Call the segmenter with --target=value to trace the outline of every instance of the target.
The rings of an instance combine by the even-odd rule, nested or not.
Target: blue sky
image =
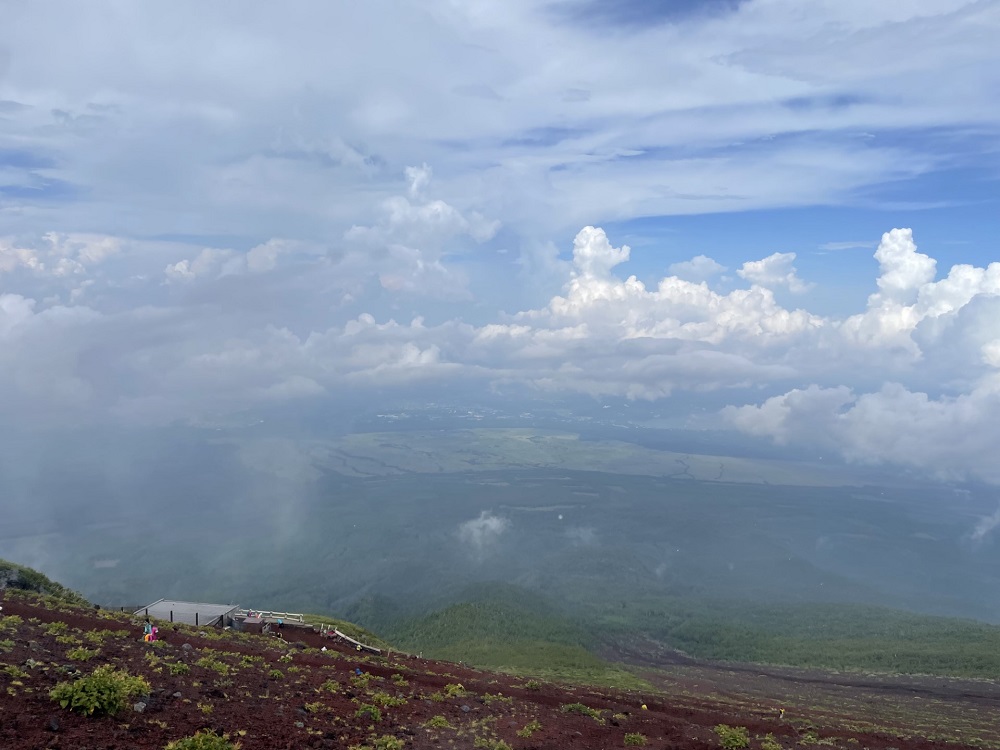
[[[942,477],[997,478],[981,465],[1000,423],[1000,269],[997,246],[1000,163],[1000,1],[924,0],[877,4],[851,0],[597,3],[590,0],[325,3],[36,3],[1,0],[0,49],[0,406],[11,420],[41,426],[204,424],[220,414],[318,401],[343,393],[525,389],[541,398],[564,394],[652,403],[716,391],[730,405],[699,424],[738,430],[775,442],[819,441],[849,460],[925,468]],[[954,455],[937,452],[943,435],[953,436]]]

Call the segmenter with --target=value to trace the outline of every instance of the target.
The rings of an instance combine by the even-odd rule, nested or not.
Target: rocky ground
[[[758,694],[751,700],[721,698],[716,684],[701,697],[685,680],[685,691],[643,695],[545,683],[394,653],[372,656],[310,630],[285,629],[285,639],[164,625],[158,644],[142,643],[142,625],[125,614],[93,610],[7,591],[0,598],[0,749],[48,748],[68,750],[157,749],[204,728],[227,734],[245,750],[369,747],[378,750],[401,748],[539,748],[722,748],[719,724],[745,728],[750,747],[771,750],[818,745],[847,748],[951,748],[984,744],[922,739],[891,728],[876,731],[875,724],[852,725],[851,716],[825,717],[820,725],[792,716],[779,717],[778,704]],[[114,716],[84,716],[60,707],[48,694],[56,685],[87,675],[104,663],[147,679],[149,693],[131,698],[123,710]]]

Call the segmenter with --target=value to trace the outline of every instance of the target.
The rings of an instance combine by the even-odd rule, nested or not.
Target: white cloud
[[[535,2],[452,4],[433,9],[405,0],[391,5],[394,24],[382,23],[389,5],[380,0],[347,11],[335,5],[304,2],[291,14],[255,1],[238,27],[224,11],[186,0],[132,12],[106,2],[22,8],[16,24],[0,28],[0,43],[10,61],[0,88],[0,99],[13,103],[0,130],[0,146],[28,155],[3,166],[1,184],[19,187],[7,201],[18,231],[38,230],[37,196],[85,196],[85,200],[62,200],[57,228],[87,228],[117,236],[244,233],[256,241],[275,236],[299,236],[312,241],[341,234],[378,199],[392,195],[394,179],[407,165],[433,163],[440,198],[464,214],[471,205],[484,205],[525,236],[548,239],[584,223],[642,216],[838,203],[857,197],[859,190],[953,166],[975,133],[991,133],[1000,122],[1000,112],[982,92],[995,88],[999,73],[990,31],[1000,29],[1000,14],[993,3],[963,1],[910,3],[876,14],[860,3],[820,3],[802,15],[789,0],[743,3],[732,13],[640,28],[605,30],[622,37],[624,54],[594,54],[604,40],[592,26],[568,23]],[[431,172],[410,166],[410,200],[419,199]],[[198,29],[179,38],[169,29],[197,13]],[[329,44],[328,29],[341,30],[336,44]],[[328,75],[351,66],[354,76]]]
[[[871,346],[899,346],[919,357],[919,349],[912,336],[921,324],[948,318],[965,307],[976,297],[990,297],[1000,293],[1000,263],[992,263],[985,269],[963,264],[952,267],[944,279],[935,282],[936,260],[917,251],[910,229],[895,229],[884,234],[874,256],[880,263],[880,274],[876,282],[880,291],[870,295],[866,312],[849,317],[842,327],[845,334],[859,343]],[[934,329],[925,325],[928,335],[934,335]]]
[[[855,249],[870,249],[873,243],[866,241],[834,241],[824,243],[819,246],[819,249],[825,251],[835,251]]]
[[[425,164],[420,167],[408,167],[405,173],[410,184],[409,196],[394,196],[384,201],[377,222],[369,226],[354,225],[343,235],[350,253],[363,255],[368,267],[377,271],[380,284],[387,290],[444,297],[470,298],[465,275],[444,263],[448,254],[462,254],[468,251],[467,238],[478,245],[492,238],[499,229],[499,221],[488,220],[476,211],[462,212],[442,200],[428,198],[432,170]],[[349,257],[344,265],[353,261]]]
[[[689,260],[671,264],[668,270],[671,275],[690,281],[698,282],[707,280],[727,270],[727,268],[713,259],[704,255],[698,255]]]
[[[796,253],[775,253],[762,260],[745,262],[737,272],[738,275],[754,284],[770,289],[778,287],[785,287],[794,293],[802,293],[815,286],[799,279],[793,264],[796,257]]]
[[[21,267],[38,275],[49,274],[57,277],[87,273],[88,269],[98,265],[122,251],[122,242],[120,238],[103,235],[76,233],[62,234],[48,231],[34,242],[24,244],[11,237],[0,237],[0,273],[13,271]]]
[[[468,546],[475,555],[480,556],[486,553],[490,548],[496,544],[504,532],[510,527],[509,519],[494,515],[487,511],[482,511],[478,518],[461,523],[458,528],[457,533],[459,540]]]
[[[984,517],[979,520],[970,536],[972,541],[976,543],[980,543],[990,535],[1000,524],[1000,508],[990,516]]]
[[[183,259],[166,267],[164,272],[168,282],[188,282],[200,277],[224,275],[227,271],[234,272],[243,266],[234,251],[228,249],[208,248],[203,248],[193,260]]]
[[[973,478],[1000,484],[1000,468],[993,459],[993,447],[1000,438],[1000,381],[995,376],[984,380],[967,394],[934,398],[925,393],[910,390],[898,383],[885,384],[879,391],[857,395],[844,387],[825,389],[814,386],[769,399],[759,406],[727,407],[725,414],[735,426],[749,433],[771,437],[781,444],[796,443],[833,448],[849,461],[865,464],[889,464],[951,480]]]

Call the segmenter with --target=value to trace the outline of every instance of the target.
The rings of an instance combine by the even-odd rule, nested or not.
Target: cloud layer
[[[1000,109],[988,93],[1000,87],[1000,3],[959,0],[914,0],[904,3],[817,2],[806,14],[791,0],[720,3],[705,13],[612,13],[593,3],[482,2],[329,4],[297,0],[281,7],[255,2],[232,7],[184,1],[156,7],[107,2],[11,3],[0,29],[0,410],[9,424],[31,426],[209,424],[256,410],[374,393],[511,391],[654,401],[711,392],[730,407],[701,419],[787,444],[813,443],[844,457],[998,481],[988,454],[998,415],[1000,265],[977,260],[940,273],[935,258],[917,250],[909,229],[884,234],[866,271],[868,300],[836,314],[816,312],[834,280],[809,273],[808,257],[785,246],[743,252],[740,236],[723,255],[699,246],[680,253],[631,235],[628,227],[673,216],[823,206],[942,205],[951,192],[898,191],[936,176],[995,170]],[[832,251],[876,245],[852,226],[842,237],[816,237],[812,246]]]

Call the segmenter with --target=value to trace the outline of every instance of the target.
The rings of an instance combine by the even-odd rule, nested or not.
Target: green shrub
[[[464,686],[459,683],[452,684],[447,684],[444,689],[444,694],[448,697],[455,697],[460,698],[467,697],[468,693],[464,687]]]
[[[95,657],[100,653],[100,649],[89,649],[81,647],[68,650],[66,655],[70,660],[79,661],[87,661]]]
[[[349,750],[401,750],[405,745],[404,741],[391,735],[384,735],[380,737],[376,737],[373,735],[367,744],[350,746]]]
[[[443,715],[436,715],[428,720],[422,725],[426,728],[455,729]]]
[[[170,674],[175,676],[186,675],[190,673],[190,668],[187,664],[180,662],[173,662],[168,664],[168,670]]]
[[[484,750],[512,750],[511,746],[503,740],[491,737],[477,737],[474,741],[474,748],[481,748]]]
[[[14,641],[9,639],[0,639],[0,653],[5,653],[13,649]]]
[[[627,746],[644,746],[647,741],[646,737],[640,733],[626,733],[624,737],[624,744]]]
[[[142,677],[132,676],[124,671],[116,671],[110,664],[99,667],[90,675],[79,678],[72,682],[62,682],[50,691],[50,697],[64,708],[88,715],[114,715],[123,710],[131,699],[148,694],[150,690],[150,684]]]
[[[745,727],[734,727],[724,724],[718,724],[714,730],[720,739],[721,747],[725,750],[738,750],[749,747],[750,743],[749,732]]]
[[[364,704],[355,712],[355,716],[359,718],[366,718],[375,723],[380,722],[382,718],[382,714],[379,708],[376,706],[368,704]]]
[[[370,673],[364,672],[359,675],[351,676],[350,681],[354,687],[361,690],[368,688],[375,676]]]
[[[111,638],[116,639],[128,636],[128,632],[120,630],[116,631],[112,631],[107,629],[101,629],[103,630],[89,631],[84,632],[82,636],[84,640],[97,645],[101,644],[107,639]]]
[[[383,707],[392,707],[407,704],[405,699],[393,696],[384,691],[379,690],[372,693],[370,697],[372,702],[373,703]]]
[[[533,720],[525,725],[522,729],[517,731],[517,736],[523,738],[527,738],[531,737],[533,733],[541,729],[542,727],[541,723],[537,720]]]
[[[56,636],[64,634],[68,631],[68,627],[67,623],[60,621],[55,621],[42,626],[42,630],[49,635]]]
[[[782,747],[773,734],[774,733],[768,733],[764,738],[760,739],[760,750],[782,750]]]
[[[221,675],[228,675],[231,669],[229,665],[214,658],[206,656],[199,659],[194,663],[198,666],[216,672]]]
[[[193,735],[167,744],[164,750],[237,750],[241,747],[239,742],[230,742],[228,734],[218,735],[212,732],[200,730]]]
[[[605,720],[601,717],[601,713],[599,710],[593,709],[581,703],[574,703],[570,704],[565,704],[561,706],[561,711],[565,713],[574,713],[588,716],[603,724]]]
[[[396,685],[400,687],[407,687],[409,683],[401,673],[393,673],[390,678],[392,682]]]
[[[13,633],[19,625],[23,623],[23,619],[17,615],[10,615],[0,619],[0,633]]]

